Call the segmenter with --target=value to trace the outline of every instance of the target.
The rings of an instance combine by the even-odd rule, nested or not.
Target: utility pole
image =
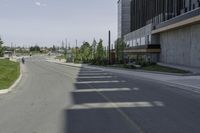
[[[64,49],[64,41],[62,39],[61,48],[62,49]]]
[[[77,57],[77,39],[76,42],[76,46],[75,50],[76,54],[76,59]]]
[[[109,61],[109,65],[111,65],[111,49],[110,51],[111,43],[111,31],[109,29],[109,31],[108,35],[109,33],[108,38],[109,38],[108,41],[108,55]]]
[[[66,51],[68,48],[68,41],[69,40],[65,39],[65,45]]]
[[[68,44],[67,39],[65,39],[65,58],[67,63],[68,59],[68,48],[67,44],[67,42]]]
[[[11,41],[11,50],[13,47],[13,43]]]

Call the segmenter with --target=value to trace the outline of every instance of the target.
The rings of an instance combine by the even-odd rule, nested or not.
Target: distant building
[[[141,58],[146,60],[150,60],[156,62],[162,62],[164,63],[182,65],[196,67],[200,67],[200,0],[118,0],[118,37],[123,38],[127,45],[125,51],[126,58],[132,59],[133,58]]]
[[[13,56],[14,55],[14,51],[4,51],[4,56],[5,58],[9,58]]]

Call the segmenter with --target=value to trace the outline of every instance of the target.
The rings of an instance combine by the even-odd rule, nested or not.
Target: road
[[[0,95],[0,133],[200,133],[200,124],[200,96],[192,92],[186,91],[179,88],[172,87],[154,81],[141,78],[94,69],[73,67],[52,63],[46,62],[43,57],[31,57],[23,67],[23,78],[16,88],[11,93],[4,95]]]

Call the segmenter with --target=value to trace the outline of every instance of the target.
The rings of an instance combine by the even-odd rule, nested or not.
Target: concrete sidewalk
[[[151,80],[155,80],[166,84],[170,86],[178,87],[182,89],[189,90],[198,93],[200,93],[200,76],[183,76],[173,75],[165,74],[155,73],[139,71],[129,70],[106,67],[91,66],[86,64],[81,64],[67,63],[61,62],[54,60],[47,60],[47,61],[56,63],[73,67],[81,67],[93,69],[99,69],[104,71],[116,73],[121,74],[125,74],[131,76],[135,76]]]
[[[194,67],[181,66],[179,65],[170,64],[160,63],[159,61],[158,65],[169,67],[183,70],[192,72],[194,74],[200,74],[200,68]]]

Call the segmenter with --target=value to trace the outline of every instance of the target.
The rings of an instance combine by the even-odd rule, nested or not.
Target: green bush
[[[123,67],[125,68],[132,69],[136,69],[135,65],[131,64],[124,64]]]
[[[145,67],[155,65],[157,64],[154,62],[149,62],[142,60],[138,60],[140,61],[136,61],[136,64],[142,66],[140,67]]]
[[[106,59],[92,59],[94,60],[90,60],[90,64],[93,65],[99,65],[104,66],[108,65],[108,60]]]

